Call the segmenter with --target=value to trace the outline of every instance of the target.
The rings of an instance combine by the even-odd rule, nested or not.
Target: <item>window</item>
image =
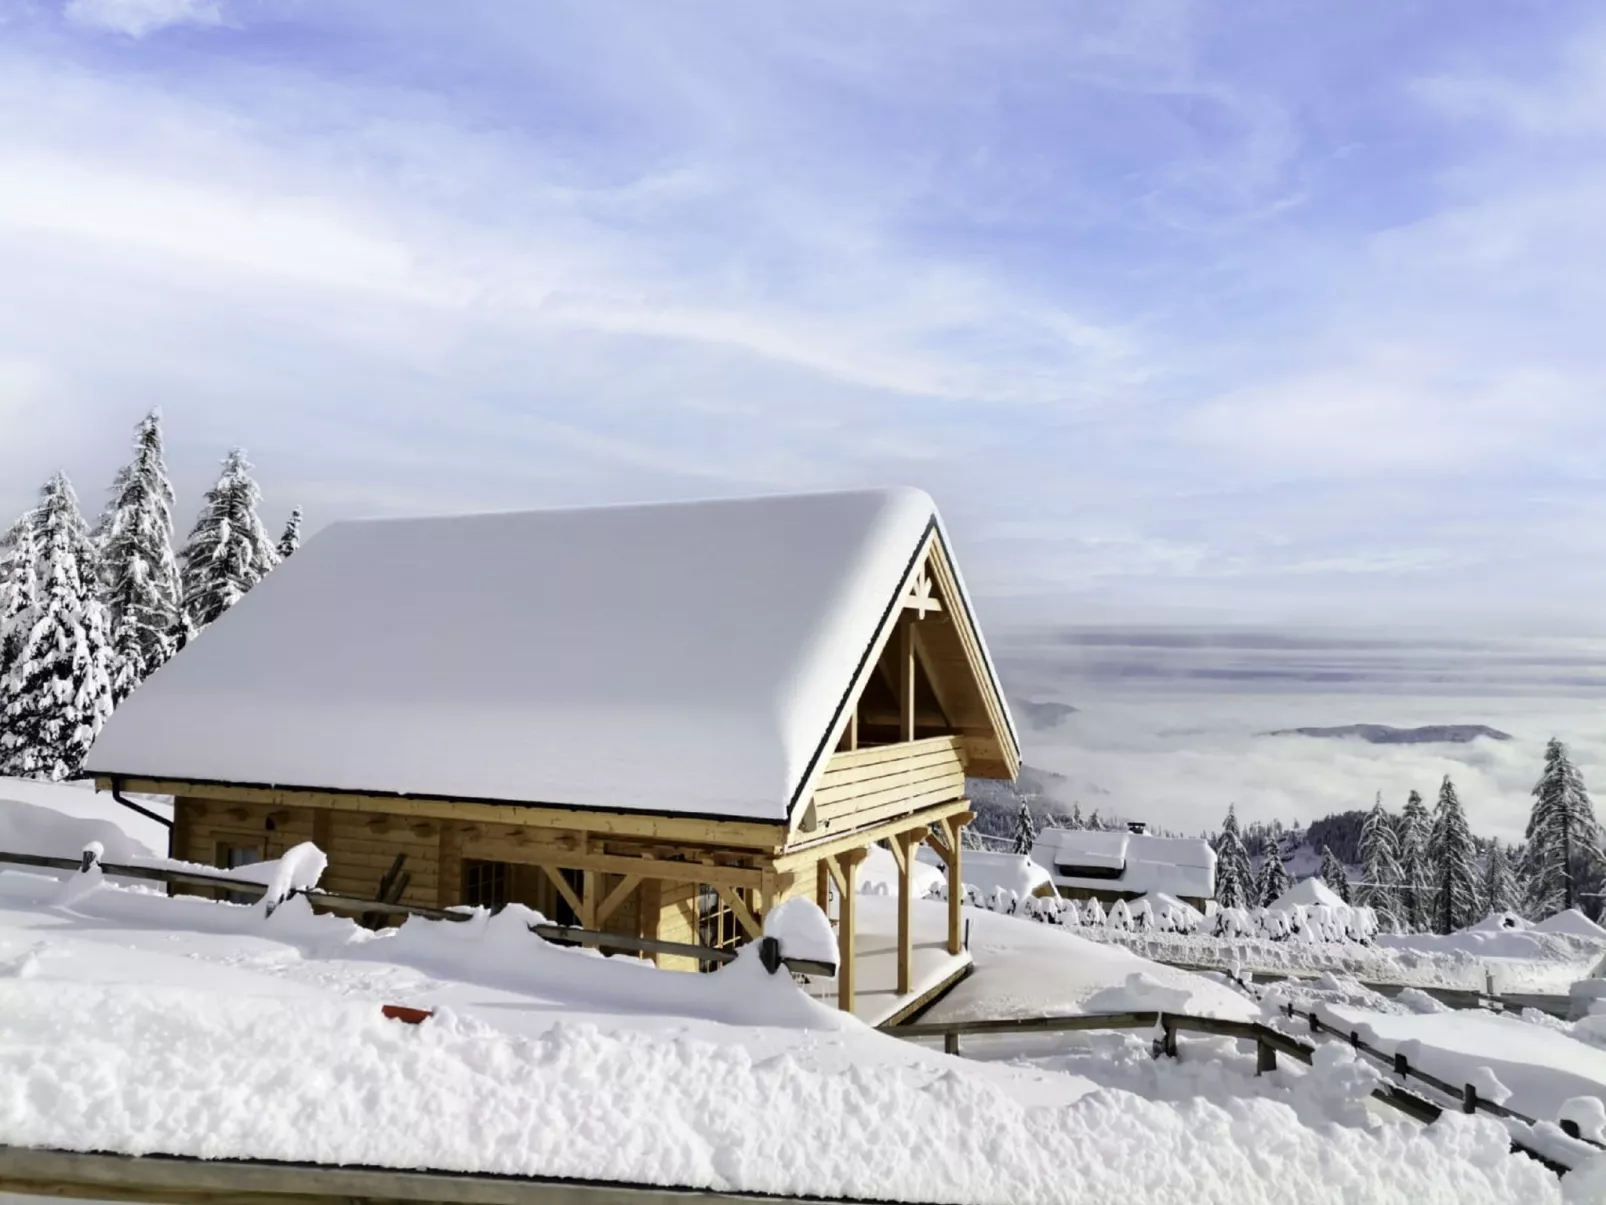
[[[463,881],[462,896],[464,904],[471,907],[481,907],[497,910],[508,904],[509,868],[507,863],[464,859],[462,866]]]
[[[698,885],[698,944],[722,950],[732,949],[746,939],[745,933],[730,906],[712,886]],[[735,894],[744,904],[748,903],[746,889],[734,888]],[[712,962],[702,964],[702,970],[713,970],[720,964]]]
[[[263,848],[259,843],[226,841],[218,843],[214,864],[228,870],[263,862]],[[235,903],[253,903],[258,897],[258,893],[219,891],[217,898]]]

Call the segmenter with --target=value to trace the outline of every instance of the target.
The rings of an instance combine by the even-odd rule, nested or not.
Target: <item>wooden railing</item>
[[[958,1055],[961,1035],[1017,1036],[1100,1030],[1159,1030],[1152,1047],[1155,1058],[1178,1055],[1177,1034],[1184,1032],[1230,1037],[1256,1043],[1256,1075],[1277,1069],[1277,1054],[1284,1054],[1308,1065],[1313,1062],[1315,1047],[1266,1024],[1155,1011],[931,1022],[888,1027],[882,1031],[892,1036],[913,1040],[942,1037],[946,1053]],[[1380,1061],[1403,1078],[1415,1078],[1458,1102],[1463,1113],[1480,1112],[1532,1128],[1540,1122],[1479,1095],[1471,1084],[1458,1087],[1409,1065],[1402,1055],[1389,1056],[1360,1039],[1358,1033],[1344,1034],[1313,1015],[1288,1006],[1284,1015],[1305,1019],[1313,1033],[1341,1037],[1353,1048]],[[1446,1108],[1397,1084],[1383,1084],[1370,1094],[1375,1099],[1425,1124],[1438,1120]],[[1561,1176],[1573,1169],[1516,1135],[1511,1136],[1511,1149],[1537,1160]],[[1581,1136],[1576,1125],[1563,1121],[1559,1126],[1569,1138],[1604,1151],[1606,1146]]]
[[[909,742],[876,746],[833,754],[822,773],[812,797],[819,821],[826,826],[851,815],[857,823],[868,823],[896,813],[963,796],[965,777],[959,736],[940,736]]]
[[[265,884],[225,875],[163,867],[103,862],[86,852],[80,859],[0,851],[0,863],[83,872],[99,869],[104,875],[160,882],[173,886],[211,888],[259,901],[269,890]],[[646,939],[620,933],[541,923],[529,926],[531,933],[551,942],[586,945],[613,951],[690,957],[703,962],[725,964],[739,957],[735,950]],[[473,911],[435,908],[383,899],[368,899],[312,888],[290,890],[285,899],[299,895],[315,908],[351,916],[389,915],[414,916],[438,921],[463,922],[473,919]],[[786,955],[774,938],[760,940],[760,957],[772,973],[782,964],[792,972],[830,977],[836,973],[836,964]]]

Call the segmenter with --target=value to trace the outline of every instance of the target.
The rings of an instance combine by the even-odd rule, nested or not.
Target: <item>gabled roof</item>
[[[1034,860],[1049,870],[1058,886],[1145,893],[1156,891],[1195,898],[1213,896],[1216,855],[1208,842],[1201,838],[1175,838],[1119,831],[1047,828],[1041,831],[1031,853]]]
[[[86,772],[102,775],[513,802],[783,821],[836,743],[856,681],[894,618],[922,550],[936,546],[956,588],[949,606],[977,665],[972,690],[987,697],[988,740],[1012,766],[1019,746],[930,497],[917,490],[894,489],[683,503],[336,523],[323,530],[129,697],[110,720],[86,761]]]

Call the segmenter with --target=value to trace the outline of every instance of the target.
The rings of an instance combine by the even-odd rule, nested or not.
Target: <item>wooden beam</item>
[[[773,861],[775,871],[791,871],[810,864],[820,856],[871,844],[896,832],[936,822],[946,817],[971,816],[969,799],[959,798],[936,803],[916,811],[863,828],[828,836],[795,846]]]
[[[577,917],[583,915],[584,907],[581,898],[575,894],[571,886],[558,869],[546,864],[541,864],[540,868],[552,882],[559,893],[572,909]]]
[[[950,861],[952,856],[950,847],[942,837],[928,827],[925,831],[923,839],[925,843],[931,846],[945,865]]]
[[[757,940],[763,936],[762,927],[735,889],[717,885],[716,890],[721,898],[731,910],[737,920],[752,939]]]
[[[839,947],[838,982],[839,1009],[851,1013],[854,1007],[856,982],[856,936],[855,932],[857,881],[857,867],[867,854],[866,848],[843,851],[837,858],[843,878],[839,907],[838,941]]]
[[[961,866],[962,850],[959,828],[964,821],[956,821],[956,817],[944,817],[940,822],[951,854],[947,861],[948,951],[951,955],[958,955],[962,949],[961,909],[963,893],[963,886]]]
[[[844,891],[846,882],[842,868],[836,856],[832,855],[825,855],[820,859],[820,864],[825,866],[830,877],[835,883],[839,896]]]
[[[816,864],[815,901],[820,910],[829,916],[829,908],[831,873],[831,866],[828,858],[820,858]]]
[[[897,660],[896,665],[900,739],[904,742],[912,742],[915,738],[915,668],[912,633],[912,621],[907,617],[902,617],[899,623]]]
[[[497,842],[464,842],[463,855],[470,858],[594,871],[603,873],[638,876],[672,882],[701,882],[713,886],[722,885],[755,888],[761,885],[763,872],[754,868],[727,867],[700,862],[596,853],[568,852],[555,847],[533,844],[523,849],[511,848]]]
[[[834,754],[827,762],[822,780],[832,773],[855,767],[867,766],[884,761],[902,761],[925,752],[942,751],[957,751],[962,747],[963,737],[952,735],[941,735],[922,739],[911,746],[907,744],[897,744],[868,746],[853,752],[844,751]]]
[[[846,751],[857,751],[859,746],[859,727],[858,704],[856,699],[849,716],[846,741]]]
[[[251,787],[193,782],[189,780],[131,777],[118,779],[126,793],[193,797],[197,799],[331,809],[337,811],[513,825],[523,828],[554,829],[712,845],[727,848],[778,850],[785,845],[787,823],[672,816],[650,811],[630,812],[595,811],[531,804],[497,803],[282,787]],[[112,779],[102,776],[96,779],[98,788],[109,791]]]
[[[582,872],[582,906],[579,911],[580,927],[594,930],[599,927],[598,909],[600,890],[600,882],[597,870],[587,869]]]
[[[918,841],[920,829],[895,835],[891,842],[898,865],[897,958],[897,995],[908,995],[912,989],[912,928],[911,905],[912,881],[911,870],[914,860],[914,846]]]
[[[626,875],[620,882],[599,904],[596,911],[595,922],[598,927],[605,925],[609,918],[642,881],[640,876]]]

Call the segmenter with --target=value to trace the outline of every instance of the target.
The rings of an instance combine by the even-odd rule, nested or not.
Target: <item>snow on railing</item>
[[[1208,917],[1186,905],[1172,904],[1156,909],[1148,899],[1114,901],[1107,909],[1098,899],[1079,900],[1055,896],[1021,896],[1000,886],[987,893],[966,884],[964,901],[966,905],[1065,927],[1099,928],[1122,933],[1150,932],[1263,939],[1278,942],[1369,944],[1378,931],[1375,916],[1369,907],[1298,905],[1282,909],[1253,909],[1221,908]],[[932,895],[946,899],[945,885],[937,884]]]

